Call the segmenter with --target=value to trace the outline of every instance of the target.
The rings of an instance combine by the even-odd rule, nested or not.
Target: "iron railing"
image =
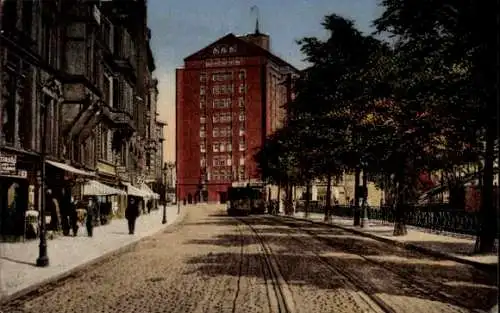
[[[405,211],[405,221],[406,225],[412,226],[438,232],[445,232],[468,235],[476,235],[480,227],[480,217],[478,212],[473,212],[462,210],[456,210],[451,208],[446,204],[432,204],[428,205],[409,205]],[[378,222],[382,224],[389,224],[394,223],[395,217],[395,212],[393,208],[388,206],[380,207],[367,207],[368,218],[374,222]],[[354,206],[332,205],[332,212],[334,216],[349,218],[354,217]],[[325,213],[325,205],[316,201],[310,201],[309,213]],[[295,212],[304,212],[304,201],[296,201],[295,206]]]

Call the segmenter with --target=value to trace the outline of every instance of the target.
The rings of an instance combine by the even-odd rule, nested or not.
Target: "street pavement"
[[[152,211],[148,214],[141,215],[136,222],[135,235],[128,235],[127,221],[123,219],[112,220],[110,224],[96,227],[92,238],[87,236],[85,227],[79,226],[78,237],[69,237],[61,236],[51,240],[47,240],[48,247],[47,249],[50,263],[48,267],[42,268],[35,267],[35,263],[38,256],[38,250],[39,240],[32,240],[24,242],[10,243],[0,243],[0,297],[7,297],[23,290],[37,285],[49,279],[53,279],[65,273],[125,246],[138,241],[159,231],[175,221],[177,217],[177,206],[167,206],[167,225],[162,224],[163,213],[162,209]]]
[[[392,235],[394,227],[393,223],[386,223],[376,220],[369,220],[368,227],[362,228],[353,226],[353,219],[337,216],[333,216],[329,224],[357,232],[361,232],[371,237],[380,239],[386,241],[391,241],[396,244],[416,246],[418,248],[439,254],[454,260],[468,264],[473,264],[479,267],[498,268],[498,253],[480,254],[473,254],[476,239],[472,236],[460,235],[456,235],[448,233],[444,234],[432,233],[415,227],[407,226],[407,235],[396,237]],[[316,222],[323,222],[324,218],[324,214],[314,213],[309,213],[307,219]],[[297,219],[306,217],[302,211],[294,215]]]
[[[64,281],[49,285],[36,292],[0,305],[0,312],[72,312],[124,312],[178,313],[197,312],[316,312],[421,312],[425,313],[470,312],[474,307],[485,313],[496,304],[498,288],[496,278],[467,265],[435,258],[342,230],[281,217],[259,216],[232,218],[227,216],[221,206],[204,205],[183,207],[185,215],[176,226],[144,239],[131,249],[99,263],[82,269]]]

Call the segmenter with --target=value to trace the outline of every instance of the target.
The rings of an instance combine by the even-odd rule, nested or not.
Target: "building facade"
[[[257,166],[254,160],[254,155],[262,146],[266,137],[282,126],[285,116],[284,104],[291,100],[293,76],[298,74],[298,70],[269,51],[269,36],[259,33],[257,29],[254,34],[238,37],[232,34],[228,34],[201,50],[184,59],[184,68],[176,70],[176,168],[179,200],[194,201],[225,202],[228,188],[232,182],[261,181]]]
[[[138,184],[147,180],[146,159],[150,149],[157,151],[161,143],[155,123],[153,132],[147,133],[148,118],[156,117],[156,111],[157,83],[153,77],[154,61],[149,42],[150,32],[147,27],[146,0],[92,1],[80,0],[25,1],[19,0],[3,0],[1,14],[0,71],[1,75],[0,122],[0,203],[3,230],[23,220],[26,209],[39,209],[41,179],[40,175],[42,146],[46,156],[46,184],[53,190],[70,187],[75,197],[81,197],[83,178],[88,177],[119,188],[123,182]],[[160,173],[161,165],[155,152],[155,163],[160,167],[151,171]],[[152,147],[151,140],[156,144]]]

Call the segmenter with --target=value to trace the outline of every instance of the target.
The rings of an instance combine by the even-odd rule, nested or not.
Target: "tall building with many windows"
[[[184,68],[177,70],[176,77],[176,147],[178,195],[180,200],[194,201],[225,202],[227,195],[227,188],[234,182],[247,182],[260,181],[260,175],[254,160],[254,155],[261,147],[266,137],[280,127],[284,121],[285,115],[284,104],[290,100],[293,95],[291,86],[294,75],[298,75],[298,70],[269,51],[269,36],[259,33],[257,29],[254,34],[238,37],[231,33],[184,59]]]

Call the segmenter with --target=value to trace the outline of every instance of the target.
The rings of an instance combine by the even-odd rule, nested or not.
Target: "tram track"
[[[279,266],[273,256],[273,251],[250,222],[242,218],[235,218],[243,224],[247,226],[257,240],[262,251],[262,259],[264,278],[266,284],[268,297],[270,304],[271,312],[282,313],[295,313],[296,311],[291,292],[287,282],[282,276]]]
[[[368,263],[378,267],[395,275],[402,281],[406,282],[406,286],[411,286],[416,292],[426,296],[426,298],[441,302],[444,300],[449,303],[459,307],[466,308],[469,312],[478,313],[486,313],[486,311],[470,307],[470,305],[459,300],[443,291],[444,285],[427,280],[424,283],[421,278],[415,276],[407,273],[403,273],[395,267],[391,267],[381,262],[377,261],[362,254],[350,251],[346,251],[359,257]],[[307,243],[288,233],[286,234],[293,240],[308,248],[309,251],[318,257],[324,264],[335,272],[341,273],[344,276],[359,289],[361,290],[386,312],[396,312],[383,300],[379,296],[373,295],[374,291],[364,283],[362,283],[355,277],[337,265],[328,260],[317,252],[310,248],[311,243],[309,240]],[[267,217],[266,219],[274,222],[280,225],[287,226],[289,230],[292,230],[298,233],[302,232],[306,234],[327,246],[335,248],[330,240],[319,235],[310,230],[304,229],[304,224],[299,222],[291,221],[284,221],[276,217]]]

